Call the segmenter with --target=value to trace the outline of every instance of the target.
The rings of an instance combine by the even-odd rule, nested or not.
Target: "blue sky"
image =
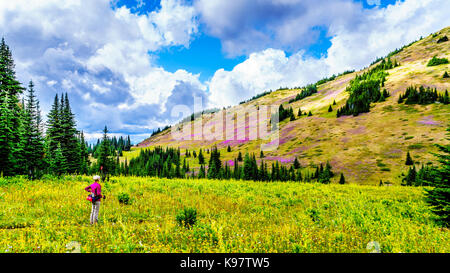
[[[234,105],[259,93],[282,86],[301,86],[348,69],[359,69],[396,48],[450,25],[448,5],[445,0],[405,1],[379,0],[242,0],[238,1],[216,0],[68,0],[64,1],[46,0],[0,1],[0,30],[13,51],[18,79],[25,84],[33,79],[45,116],[56,93],[68,92],[79,128],[92,140],[100,136],[102,129],[106,124],[114,135],[130,134],[134,143],[143,140],[155,129],[175,122],[181,118],[170,113],[175,106],[184,105],[192,112],[194,95],[202,98],[204,108]]]

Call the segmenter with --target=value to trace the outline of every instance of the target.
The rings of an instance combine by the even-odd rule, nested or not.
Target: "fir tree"
[[[415,164],[414,163],[408,150],[407,155],[405,165],[409,165],[408,166]]]
[[[77,138],[77,133],[75,119],[71,109],[67,93],[61,97],[61,106],[60,104],[61,112],[60,114],[61,118],[61,127],[62,131],[61,146],[63,154],[67,161],[68,165],[68,173],[74,173],[79,171],[82,159],[81,158],[81,152],[79,142]]]
[[[30,81],[28,89],[26,106],[24,106],[24,113],[22,125],[24,130],[23,141],[23,154],[25,159],[24,171],[29,177],[31,179],[38,177],[42,172],[43,167],[44,147],[43,139],[40,128],[40,115],[38,107],[38,102],[34,92],[34,85],[32,81]]]
[[[50,169],[52,173],[58,176],[60,176],[66,173],[67,171],[67,162],[62,153],[62,151],[60,143],[58,143],[55,151],[53,156],[50,160]]]
[[[431,185],[435,188],[430,189],[426,189],[426,201],[429,205],[437,218],[436,221],[444,226],[449,227],[450,225],[450,145],[442,145],[436,144],[441,153],[433,153],[438,159],[440,166],[434,169],[432,175],[427,179],[430,185]],[[450,127],[446,130],[450,132]]]
[[[201,165],[205,164],[205,160],[202,152],[202,150],[201,148],[198,155],[199,163]]]
[[[328,112],[332,112],[333,110],[332,106],[330,105],[328,109]]]
[[[2,38],[0,45],[0,172],[4,175],[13,175],[20,172],[20,170],[23,165],[23,150],[21,138],[21,118],[23,113],[19,101],[19,95],[25,90],[17,80],[14,69],[15,67],[11,51]]]
[[[102,176],[103,181],[105,177],[112,172],[112,164],[110,156],[111,156],[109,139],[107,133],[108,135],[108,130],[106,126],[105,127],[103,131],[103,136],[101,144],[99,148],[99,153],[98,157],[97,166],[98,169],[96,171],[100,172]]]
[[[415,185],[416,181],[416,177],[417,173],[415,167],[416,166],[414,166],[410,168],[407,175],[403,180],[403,185],[410,186],[411,186]]]
[[[297,158],[296,156],[293,164],[293,166],[295,169],[299,169],[301,166]]]
[[[239,151],[237,159],[239,162],[242,162],[243,160],[241,152]]]
[[[345,184],[345,178],[343,173],[341,173],[340,180],[339,179],[339,184]]]

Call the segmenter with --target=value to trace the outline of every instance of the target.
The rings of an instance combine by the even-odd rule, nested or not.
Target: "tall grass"
[[[450,238],[448,230],[436,226],[431,219],[431,214],[423,199],[423,187],[388,187],[286,183],[265,183],[233,181],[187,180],[173,180],[152,178],[122,177],[112,177],[108,183],[102,185],[107,198],[101,205],[98,226],[89,226],[90,203],[86,199],[87,193],[82,189],[89,184],[89,177],[74,176],[58,179],[48,179],[30,182],[22,178],[0,179],[0,252],[67,252],[73,242],[80,243],[81,252],[369,252],[367,246],[369,242],[378,242],[382,252],[450,252]],[[196,223],[189,229],[179,225],[176,220],[177,213],[187,207],[196,209]],[[127,192],[134,201],[129,205],[121,204],[117,197],[122,192]]]

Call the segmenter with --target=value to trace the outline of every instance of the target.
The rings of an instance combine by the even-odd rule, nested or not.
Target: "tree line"
[[[186,150],[183,161],[180,148],[156,147],[153,149],[142,149],[137,157],[133,158],[129,161],[125,160],[122,162],[117,161],[116,167],[109,170],[111,174],[118,175],[149,176],[165,178],[191,178],[200,179],[204,178],[220,180],[226,180],[230,179],[241,180],[263,181],[267,182],[274,181],[300,181],[308,182],[315,181],[326,184],[330,182],[334,174],[329,163],[317,165],[314,169],[314,171],[304,170],[296,158],[290,167],[283,165],[278,161],[272,162],[270,167],[263,159],[263,153],[261,153],[259,166],[254,154],[246,154],[243,158],[241,152],[230,164],[221,160],[221,154],[217,147],[206,150],[210,160],[206,161],[202,148],[199,152]],[[200,168],[194,170],[186,160],[192,156],[199,159]],[[342,185],[346,181],[342,173],[341,178]]]
[[[385,88],[382,92],[381,90],[386,80],[387,72],[385,71],[398,66],[400,66],[395,59],[393,63],[389,57],[386,62],[385,58],[378,65],[361,75],[357,75],[350,83],[346,90],[350,95],[344,106],[337,110],[337,117],[348,115],[358,116],[361,113],[366,113],[370,111],[370,104],[374,102],[382,102],[390,95]]]
[[[27,88],[23,87],[16,77],[15,66],[11,50],[3,38],[0,43],[0,175],[4,176],[25,175],[32,179],[38,178],[45,174],[59,175],[71,173],[85,174],[98,172],[103,166],[105,157],[109,157],[117,151],[129,150],[131,146],[131,139],[115,139],[111,142],[98,143],[92,147],[85,142],[84,133],[77,130],[75,116],[71,109],[68,94],[55,95],[54,101],[45,123],[42,118],[39,101],[37,98],[34,83],[30,81]],[[98,160],[95,164],[91,164],[90,159],[91,151]]]
[[[445,104],[449,104],[450,100],[449,95],[447,90],[445,90],[444,94],[438,93],[436,88],[433,89],[429,87],[425,88],[424,86],[416,87],[411,86],[406,89],[405,93],[399,96],[398,103],[413,104],[418,104],[423,105],[430,104],[435,102],[439,102]]]

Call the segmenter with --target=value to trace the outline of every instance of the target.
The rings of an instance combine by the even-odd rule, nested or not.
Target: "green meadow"
[[[83,190],[90,182],[90,177],[80,176],[68,176],[58,179],[49,177],[36,181],[29,181],[19,177],[0,179],[0,252],[143,252],[149,253],[206,252],[232,253],[237,252],[321,253],[326,252],[365,253],[374,251],[371,245],[378,244],[382,253],[450,252],[450,231],[436,225],[428,206],[424,202],[424,188],[420,187],[346,185],[310,183],[279,182],[267,183],[243,181],[192,180],[126,177],[113,177],[102,185],[104,194],[108,197],[101,203],[99,225],[89,226],[90,203],[86,199],[87,193]],[[177,223],[177,217],[184,208],[191,208],[197,212],[192,226],[186,227]],[[129,196],[129,202],[120,203],[118,196]]]

